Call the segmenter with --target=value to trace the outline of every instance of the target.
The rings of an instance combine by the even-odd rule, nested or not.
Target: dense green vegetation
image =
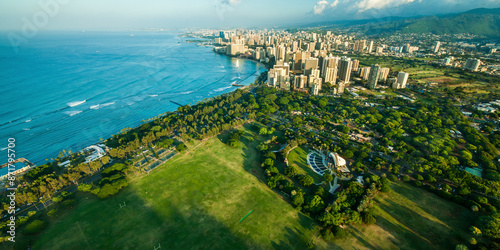
[[[500,137],[492,132],[493,125],[486,122],[477,130],[453,100],[430,93],[422,93],[406,90],[381,96],[364,92],[359,100],[346,95],[338,98],[315,96],[297,92],[287,92],[262,86],[247,90],[240,90],[159,116],[136,128],[128,128],[104,142],[111,149],[107,157],[89,164],[83,162],[84,156],[67,153],[23,176],[18,201],[21,205],[36,202],[39,196],[44,207],[49,200],[56,202],[48,213],[32,213],[30,217],[19,218],[19,224],[42,229],[40,221],[30,226],[36,219],[48,224],[45,233],[30,235],[30,230],[23,236],[35,240],[38,247],[55,244],[64,249],[90,235],[87,247],[109,247],[103,238],[129,236],[116,244],[123,248],[162,242],[176,248],[196,247],[212,231],[221,233],[210,244],[221,247],[244,245],[253,248],[280,246],[303,247],[325,246],[325,242],[315,237],[320,225],[323,238],[329,242],[354,233],[344,228],[355,228],[361,225],[388,225],[378,220],[391,209],[398,211],[398,207],[376,205],[380,196],[388,200],[391,193],[391,182],[396,183],[401,179],[436,194],[443,199],[454,202],[473,212],[463,214],[464,224],[456,225],[462,229],[472,226],[483,233],[474,236],[477,245],[487,248],[496,247],[500,239],[499,216],[496,212],[500,205],[496,197],[500,196],[500,164],[495,160],[498,155],[495,145],[500,145]],[[342,187],[333,195],[328,192],[332,175],[319,176],[306,166],[305,157],[310,150],[337,152],[349,161],[352,173],[339,183]],[[155,171],[141,169],[132,164],[139,159],[149,160],[143,153],[150,150],[154,156],[160,149],[177,150],[180,154]],[[241,223],[250,223],[253,215],[259,214],[260,221],[243,228],[233,223],[252,210],[256,211]],[[141,233],[119,231],[113,227],[113,220],[124,222],[116,227],[122,229],[136,224],[145,227]],[[141,211],[137,219],[126,221],[132,215],[121,206],[122,202]],[[463,167],[480,168],[484,173],[484,178],[467,173]],[[63,227],[81,220],[84,229],[76,228],[64,232]],[[449,235],[455,244],[473,245],[468,240]],[[75,198],[66,189],[76,186],[82,192]],[[415,103],[397,96],[401,93],[415,96]],[[57,163],[71,160],[71,166],[63,170]],[[398,239],[419,242],[405,234],[400,234]],[[474,114],[477,119],[493,119],[479,112]],[[370,137],[368,141],[358,141],[353,138],[360,135]],[[362,176],[365,184],[360,184],[350,177]],[[90,183],[81,181],[90,176],[100,177]],[[53,219],[59,216],[65,223],[55,224]],[[184,239],[181,244],[169,238]],[[97,215],[88,219],[91,210]],[[427,225],[422,222],[416,230]]]
[[[189,153],[177,156],[166,165],[149,174],[131,179],[129,186],[115,196],[102,200],[88,193],[79,193],[76,198],[78,204],[74,209],[64,213],[59,213],[51,219],[49,227],[39,237],[22,238],[26,245],[32,239],[34,249],[95,249],[152,248],[161,244],[162,248],[177,249],[209,248],[222,249],[263,248],[304,249],[309,241],[316,238],[318,227],[311,219],[301,214],[281,199],[262,182],[263,175],[256,148],[260,141],[258,134],[250,129],[251,125],[245,125],[241,130],[241,144],[235,148],[223,144],[229,136],[229,132],[204,141],[197,141],[188,147]],[[255,211],[243,221],[237,222],[251,210]],[[315,242],[321,247],[327,246],[318,238]],[[127,204],[121,209],[119,204]]]
[[[413,33],[430,33],[438,35],[461,34],[471,34],[495,38],[500,38],[500,8],[495,9],[477,9],[462,13],[437,16],[411,17],[409,18],[386,18],[376,19],[360,22],[353,21],[349,23],[332,25],[335,27],[347,27],[368,35],[387,35],[404,33],[408,34]],[[330,28],[331,26],[326,26]]]

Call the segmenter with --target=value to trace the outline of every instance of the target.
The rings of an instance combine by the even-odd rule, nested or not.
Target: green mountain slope
[[[388,17],[365,20],[354,20],[335,23],[322,23],[323,28],[348,28],[369,35],[380,35],[400,33],[431,33],[440,35],[443,34],[454,34],[467,33],[485,36],[492,38],[500,38],[500,8],[490,9],[482,8],[478,8],[461,13],[449,14],[435,16],[405,17]]]
[[[445,34],[472,33],[470,34],[482,35],[490,37],[500,37],[500,15],[485,14],[481,15],[473,14],[462,14],[458,16],[445,18],[433,17],[426,17],[418,19],[399,30],[404,33],[422,33]]]

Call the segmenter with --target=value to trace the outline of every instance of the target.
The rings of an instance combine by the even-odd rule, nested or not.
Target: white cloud
[[[314,7],[313,11],[315,15],[320,15],[327,9],[334,8],[339,4],[339,0],[335,0],[332,2],[331,3],[325,0],[320,0],[322,1],[318,1]],[[346,0],[344,1],[348,1],[350,0]]]
[[[411,3],[416,2],[420,2],[423,0],[341,0],[334,0],[330,2],[326,0],[321,0],[316,3],[313,9],[313,13],[316,15],[322,15],[326,10],[333,9],[341,9],[344,11],[342,12],[354,10],[356,12],[360,13],[364,12],[368,10],[378,10],[397,7]],[[457,1],[455,0],[443,0],[446,1]]]
[[[378,10],[386,8],[395,7],[413,2],[415,0],[362,0],[356,4],[357,8],[358,8],[359,12],[361,12],[372,9],[378,9]]]
[[[322,0],[318,2],[317,2],[315,6],[314,7],[314,14],[318,15],[323,13],[323,12],[327,7],[329,4],[326,0]]]

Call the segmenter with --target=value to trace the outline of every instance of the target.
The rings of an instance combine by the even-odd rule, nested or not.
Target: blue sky
[[[216,28],[246,26],[244,27],[267,26],[335,20],[354,19],[361,19],[388,16],[409,16],[460,12],[474,8],[485,7],[493,8],[500,7],[500,0],[140,0],[14,0],[1,0],[0,5],[0,29],[20,30],[27,21],[33,22],[38,18],[38,24],[43,24],[43,29],[72,29],[76,30],[87,29],[129,29],[162,28],[205,27]],[[47,3],[47,7],[43,7],[40,3]],[[47,22],[44,18],[48,17]]]

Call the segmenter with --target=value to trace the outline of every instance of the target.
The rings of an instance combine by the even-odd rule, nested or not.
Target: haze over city
[[[430,15],[460,12],[475,8],[493,8],[500,7],[500,2],[495,0],[480,0],[476,1],[464,0],[348,0],[294,0],[290,1],[280,0],[267,1],[263,0],[203,0],[169,1],[156,0],[138,1],[129,0],[119,1],[100,1],[96,0],[80,1],[71,0],[67,1],[46,0],[42,1],[29,0],[25,1],[0,1],[0,30],[17,30],[22,28],[23,23],[22,18],[31,19],[36,12],[43,10],[42,3],[49,5],[57,2],[60,7],[53,15],[44,29],[76,30],[89,29],[87,30],[169,28],[179,28],[200,27],[205,28],[228,27],[273,27],[277,25],[285,25],[304,24],[316,22],[374,18],[390,16],[403,16]]]

